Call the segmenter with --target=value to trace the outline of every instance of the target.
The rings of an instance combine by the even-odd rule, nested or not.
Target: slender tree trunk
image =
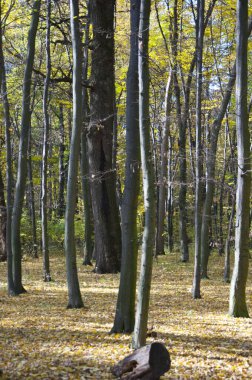
[[[248,61],[247,53],[248,47],[247,32],[248,10],[248,0],[237,0],[237,29],[236,68],[237,72],[236,83],[236,120],[237,142],[238,168],[237,183],[236,206],[236,222],[235,245],[235,260],[230,289],[230,293],[229,312],[231,316],[238,317],[249,317],[246,301],[246,283],[248,274],[249,260],[249,224],[250,202],[251,175],[250,152],[250,137],[248,119],[247,97],[248,75],[248,69],[247,65]]]
[[[229,219],[228,231],[226,240],[225,245],[225,258],[224,277],[224,281],[228,283],[230,282],[230,254],[231,238],[233,226],[233,221],[235,213],[235,196],[233,195],[231,211]]]
[[[59,131],[60,135],[59,156],[59,183],[58,204],[58,216],[59,218],[63,218],[65,211],[65,199],[64,195],[65,187],[66,177],[65,156],[64,158],[65,150],[65,146],[64,125],[64,120],[63,105],[60,105],[59,110]]]
[[[28,171],[29,191],[29,203],[31,219],[32,229],[33,252],[33,258],[38,258],[38,254],[37,233],[37,227],[35,209],[34,194],[33,173],[32,169],[31,150],[31,129],[29,134],[28,151]]]
[[[167,189],[167,206],[168,218],[167,222],[168,226],[168,245],[170,254],[173,250],[173,213],[174,209],[173,204],[173,172],[172,168],[173,158],[173,137],[169,133],[168,140],[168,171],[167,178],[168,182]]]
[[[92,0],[91,4],[91,19],[93,26],[93,44],[91,74],[91,81],[92,85],[90,101],[90,121],[88,135],[89,171],[90,169],[92,203],[94,219],[96,260],[96,273],[114,273],[120,271],[121,241],[121,232],[119,216],[119,210],[117,205],[116,190],[116,172],[112,167],[112,156],[113,134],[115,85],[114,66],[114,10],[115,0],[109,0],[102,2],[96,0]]]
[[[194,299],[201,298],[200,290],[201,262],[201,223],[202,219],[201,215],[202,209],[202,177],[203,173],[202,166],[202,120],[201,122],[202,114],[202,66],[203,48],[204,26],[204,10],[205,4],[204,0],[198,0],[197,6],[198,20],[197,50],[197,59],[196,82],[196,158],[195,173],[196,177],[195,190],[195,255],[194,276],[192,294]]]
[[[48,180],[47,182],[48,164],[48,149],[49,131],[50,125],[48,105],[49,105],[49,92],[51,69],[51,56],[50,47],[51,9],[51,0],[47,0],[47,14],[46,23],[47,27],[46,38],[46,76],[44,85],[43,102],[44,124],[43,144],[42,163],[42,183],[41,206],[41,216],[42,238],[43,269],[44,275],[44,281],[47,282],[51,281],[50,268],[49,254],[48,241],[48,232],[47,197],[47,188]]]
[[[140,2],[137,0],[131,0],[131,16],[130,59],[127,77],[127,92],[126,115],[126,153],[125,176],[125,186],[123,195],[121,208],[122,222],[122,257],[120,283],[115,316],[114,325],[111,332],[132,332],[134,328],[135,318],[136,281],[137,275],[137,256],[138,250],[137,227],[137,212],[140,178],[140,152],[139,129],[139,106],[138,101],[139,97],[138,84],[138,37],[140,10]]]
[[[171,72],[167,83],[165,101],[165,123],[163,127],[162,133],[161,154],[161,168],[159,177],[158,192],[158,207],[157,224],[156,247],[156,255],[164,254],[164,230],[165,210],[165,206],[167,177],[168,149],[168,141],[170,133],[170,114],[171,110],[172,88],[172,74]]]
[[[8,96],[7,84],[5,68],[4,53],[3,54],[2,25],[0,20],[0,70],[1,76],[0,80],[1,86],[1,90],[3,101],[4,116],[5,124],[5,132],[6,154],[6,221],[0,221],[1,231],[5,230],[5,234],[2,247],[2,251],[4,251],[4,244],[5,244],[7,259],[7,277],[8,295],[14,295],[15,293],[12,269],[12,259],[11,236],[11,224],[12,202],[13,179],[12,176],[12,160],[11,137],[10,131],[11,129],[11,123],[10,110]],[[3,182],[0,170],[0,187],[3,191]],[[0,203],[2,204],[4,199],[2,191],[0,191]],[[0,19],[2,19],[2,6],[0,6]],[[0,210],[3,212],[3,209]]]
[[[144,196],[145,218],[145,224],[143,238],[142,253],[140,273],[138,297],[136,313],[136,319],[133,337],[133,348],[137,349],[145,345],[146,339],[149,304],[152,270],[153,255],[155,239],[155,223],[156,219],[154,173],[150,135],[149,97],[149,75],[148,52],[149,30],[149,23],[151,0],[141,0],[139,34],[139,117],[140,145],[142,168]]]
[[[0,263],[1,261],[5,261],[7,260],[6,241],[6,233],[7,221],[6,204],[4,194],[4,186],[1,168],[0,169]]]
[[[15,293],[18,294],[25,292],[22,282],[21,253],[20,230],[22,211],[27,174],[27,160],[28,142],[31,116],[30,109],[30,98],[32,73],[35,51],[35,43],[39,19],[41,0],[35,0],[33,4],[31,24],[28,37],[28,51],[25,70],[23,88],[22,116],[21,123],[21,128],[19,148],[17,178],[15,190],[12,217],[12,234],[11,238],[12,242],[13,264],[13,278],[15,289]]]
[[[92,213],[91,192],[90,187],[89,168],[87,146],[87,131],[89,120],[89,112],[88,97],[87,88],[83,87],[82,93],[83,99],[83,122],[81,138],[81,165],[82,187],[84,206],[84,221],[85,225],[84,250],[84,256],[83,265],[92,265],[91,261],[92,259],[94,244],[93,240],[94,232],[93,217]],[[85,29],[85,47],[83,53],[83,81],[87,81],[88,69],[88,51],[89,39],[90,17],[90,5],[88,0],[87,6],[88,8],[87,19]]]
[[[76,259],[75,232],[74,227],[74,220],[76,204],[76,188],[78,172],[78,162],[80,151],[80,143],[82,123],[82,56],[81,39],[79,13],[79,0],[70,0],[70,8],[71,30],[73,53],[73,121],[68,171],[67,190],[67,196],[65,220],[65,246],[66,264],[68,293],[68,308],[79,308],[83,307],[83,302],[81,296],[78,278]]]

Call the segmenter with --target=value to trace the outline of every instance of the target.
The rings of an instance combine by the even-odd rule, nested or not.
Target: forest
[[[252,273],[250,263],[252,255],[251,136],[252,114],[252,1],[247,0],[0,0],[0,369],[0,379],[144,379],[252,379],[252,323],[249,315],[252,299]]]

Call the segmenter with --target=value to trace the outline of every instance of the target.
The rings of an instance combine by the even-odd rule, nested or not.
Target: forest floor
[[[131,352],[131,339],[130,335],[108,334],[112,326],[114,316],[119,275],[99,275],[92,273],[91,267],[83,267],[79,258],[79,275],[85,308],[76,310],[66,310],[67,293],[63,255],[53,255],[51,262],[51,272],[54,281],[45,284],[42,280],[42,260],[25,257],[23,264],[23,282],[28,293],[14,298],[6,296],[6,264],[0,262],[0,379],[113,379],[109,368]],[[224,258],[211,254],[209,275],[211,279],[202,281],[202,300],[192,300],[190,291],[192,282],[193,260],[188,264],[179,263],[179,256],[174,254],[161,257],[154,263],[152,293],[149,320],[149,328],[157,333],[157,338],[149,338],[149,342],[156,340],[164,342],[170,353],[172,362],[171,370],[162,378],[172,379],[252,379],[252,319],[235,319],[228,316],[229,284],[225,284],[222,280]],[[248,305],[252,314],[252,271],[250,267],[247,294]]]

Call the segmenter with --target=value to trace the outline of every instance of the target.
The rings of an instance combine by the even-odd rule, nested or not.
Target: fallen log
[[[146,380],[158,380],[160,377],[162,375],[170,369],[171,362],[169,353],[163,343],[158,342],[154,342],[151,344],[143,347],[135,351],[131,354],[122,360],[110,370],[115,376],[125,380],[135,380],[139,379]]]

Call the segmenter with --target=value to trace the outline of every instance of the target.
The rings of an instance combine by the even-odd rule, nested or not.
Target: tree
[[[168,157],[168,146],[170,134],[170,115],[171,111],[172,89],[172,74],[171,71],[167,82],[165,100],[165,122],[162,131],[161,156],[161,166],[159,178],[158,189],[158,206],[157,225],[156,248],[156,255],[164,254],[164,228],[165,210],[165,206],[167,174],[168,168],[167,169]],[[171,213],[170,201],[169,203],[169,213]]]
[[[87,136],[88,142],[89,166],[89,172],[91,183],[92,204],[94,219],[96,262],[96,273],[115,273],[120,271],[121,241],[121,233],[119,215],[116,199],[116,172],[112,167],[113,126],[114,118],[115,91],[114,62],[114,10],[115,0],[109,0],[102,2],[96,0],[91,1],[91,20],[93,27],[93,35],[91,71],[90,110],[90,122]]]
[[[135,349],[139,348],[145,345],[146,339],[148,316],[152,270],[152,266],[155,240],[155,221],[156,217],[155,196],[154,173],[150,135],[149,93],[149,71],[148,54],[149,32],[149,26],[150,10],[151,4],[150,0],[141,0],[140,12],[139,35],[139,59],[138,63],[139,79],[139,121],[140,143],[144,197],[145,219],[145,223],[143,236],[142,251],[139,285],[135,325],[132,344]]]
[[[21,125],[21,129],[19,146],[18,167],[12,216],[12,234],[11,239],[12,243],[13,265],[13,278],[15,289],[15,293],[18,294],[25,292],[22,282],[21,255],[20,228],[25,189],[27,174],[27,160],[28,142],[31,116],[30,109],[30,97],[32,73],[35,51],[35,44],[38,25],[41,2],[40,0],[35,0],[33,4],[31,24],[28,37],[28,44],[27,49],[28,49],[23,86],[22,116]]]
[[[65,221],[65,246],[66,264],[68,293],[68,308],[79,308],[83,307],[83,303],[80,291],[78,277],[76,259],[75,234],[74,221],[76,202],[76,189],[78,170],[78,163],[80,151],[80,143],[82,123],[82,55],[79,10],[79,0],[70,0],[70,18],[73,54],[73,121],[68,169],[67,190],[67,195]]]
[[[48,241],[48,228],[47,203],[47,199],[48,157],[48,149],[49,129],[50,125],[48,105],[49,101],[49,92],[51,69],[51,52],[50,48],[51,12],[51,0],[47,0],[47,13],[46,24],[47,28],[46,35],[46,75],[44,83],[43,104],[44,124],[43,143],[42,166],[42,181],[41,204],[41,214],[42,236],[43,269],[44,271],[44,281],[51,281],[50,268],[49,254]]]
[[[236,60],[236,120],[237,142],[237,163],[238,167],[237,180],[236,207],[235,255],[235,260],[230,289],[229,314],[235,317],[249,317],[246,301],[246,283],[248,274],[249,258],[249,230],[250,198],[251,180],[250,149],[250,139],[248,119],[247,94],[248,80],[248,59],[247,55],[248,45],[247,35],[248,15],[248,1],[237,0],[237,37]]]
[[[197,25],[197,55],[196,78],[196,160],[195,175],[196,173],[195,184],[195,257],[194,276],[192,293],[194,299],[201,298],[200,291],[200,265],[201,255],[200,251],[201,245],[201,230],[202,190],[202,176],[203,172],[202,153],[202,120],[201,122],[202,114],[202,68],[203,48],[204,26],[204,11],[205,5],[204,0],[198,0],[197,5],[198,24]]]
[[[140,9],[140,2],[136,0],[131,0],[131,26],[130,49],[130,59],[127,77],[126,126],[126,153],[125,176],[125,184],[121,207],[122,225],[122,257],[120,283],[115,316],[114,325],[111,332],[132,332],[134,328],[135,318],[136,280],[137,274],[137,253],[138,249],[137,232],[137,214],[138,198],[140,183],[140,153],[139,130],[139,106],[138,101],[139,97],[138,86],[138,36]]]

